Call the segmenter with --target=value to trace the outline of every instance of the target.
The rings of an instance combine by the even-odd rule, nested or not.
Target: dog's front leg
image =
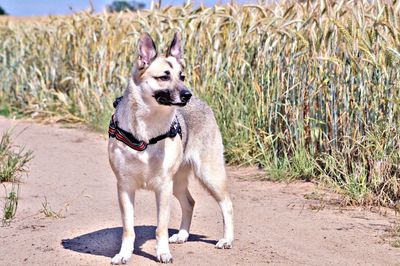
[[[124,182],[118,182],[118,196],[123,225],[123,229],[122,242],[120,252],[113,257],[111,263],[114,264],[125,264],[130,258],[132,254],[134,247],[135,236],[134,227],[134,206],[135,190],[130,187],[130,185]]]
[[[168,226],[170,215],[170,201],[172,194],[173,186],[173,182],[170,180],[162,184],[159,189],[155,191],[156,195],[157,209],[157,219],[156,240],[157,244],[156,248],[157,258],[161,263],[167,263],[172,262],[172,257],[170,253],[169,247]]]

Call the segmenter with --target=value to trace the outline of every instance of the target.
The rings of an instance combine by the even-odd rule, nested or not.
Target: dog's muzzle
[[[161,90],[156,92],[153,96],[158,103],[162,105],[166,105],[171,106],[169,105],[181,106],[185,106],[188,102],[192,96],[191,92],[189,90],[185,89],[181,91],[179,95],[180,102],[174,102],[171,96],[171,94],[170,90]]]
[[[171,97],[169,90],[162,90],[155,92],[155,94],[153,96],[158,103],[162,105],[171,105],[172,100]]]

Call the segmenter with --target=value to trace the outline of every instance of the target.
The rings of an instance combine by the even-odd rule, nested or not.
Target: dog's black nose
[[[192,95],[190,91],[188,90],[182,90],[180,93],[180,97],[181,101],[185,103],[189,101]]]

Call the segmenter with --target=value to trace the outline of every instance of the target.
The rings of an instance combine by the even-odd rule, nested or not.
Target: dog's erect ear
[[[169,48],[167,52],[167,56],[172,56],[179,60],[182,60],[183,58],[183,52],[181,44],[181,37],[179,32],[176,32]]]
[[[138,44],[138,56],[139,54],[138,61],[138,65],[139,69],[145,68],[149,66],[152,61],[156,58],[157,54],[156,46],[155,46],[154,42],[151,37],[148,33],[143,33],[140,38]]]

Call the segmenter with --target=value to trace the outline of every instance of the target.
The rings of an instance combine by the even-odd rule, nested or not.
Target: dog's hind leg
[[[178,200],[180,204],[182,212],[182,218],[180,228],[178,233],[173,235],[169,239],[169,243],[182,243],[186,242],[189,236],[189,232],[193,213],[193,210],[195,202],[192,197],[188,189],[188,179],[192,171],[191,166],[182,166],[175,175],[174,177],[173,194]]]
[[[232,203],[227,190],[227,179],[224,166],[223,158],[213,158],[213,156],[205,155],[203,159],[195,166],[195,175],[214,198],[218,203],[221,209],[223,217],[224,227],[224,237],[217,242],[216,247],[222,249],[227,249],[231,248],[234,239],[233,210]]]
[[[127,183],[122,181],[118,181],[118,196],[123,225],[123,229],[122,242],[120,252],[113,257],[111,263],[114,264],[125,264],[130,258],[132,254],[134,247],[135,236],[134,227],[134,206],[135,190]]]

